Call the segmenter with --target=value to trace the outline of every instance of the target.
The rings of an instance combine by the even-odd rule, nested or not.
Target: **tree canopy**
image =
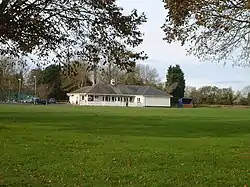
[[[185,90],[185,96],[193,99],[193,102],[197,105],[207,104],[208,105],[232,105],[237,104],[244,105],[248,105],[248,98],[243,96],[242,93],[234,91],[233,91],[231,87],[227,88],[219,88],[215,86],[204,86],[197,89],[195,87],[191,87],[187,86]]]
[[[249,65],[250,53],[249,54],[250,44],[250,37],[249,33],[250,23],[249,19],[250,13],[250,0],[169,0],[164,0],[165,6],[168,12],[165,24],[162,27],[166,34],[165,40],[170,43],[177,41],[181,42],[182,45],[187,44],[189,45],[188,52],[204,60],[209,60],[217,62],[226,62],[229,60],[233,62],[237,65]]]
[[[136,65],[133,70],[129,73],[124,72],[123,80],[119,80],[124,84],[142,85],[154,86],[157,85],[160,81],[159,75],[156,69],[157,68],[153,68],[148,65],[140,64],[136,64]]]
[[[159,84],[160,82],[160,78],[158,73],[156,69],[151,67],[148,65],[138,63],[128,72],[125,70],[121,71],[119,67],[114,65],[115,66],[104,67],[102,71],[102,72],[97,75],[98,82],[107,83],[109,84],[111,79],[115,79],[116,82],[120,84],[137,85],[142,85],[155,86]]]
[[[63,90],[69,92],[74,91],[85,86],[90,86],[94,83],[91,80],[91,73],[88,69],[88,65],[87,62],[77,61],[70,61],[69,63],[64,65],[64,67],[62,67],[62,74],[60,78],[62,82],[62,86]],[[71,72],[71,74],[70,75],[66,72]]]
[[[179,65],[175,65],[177,66],[170,66],[167,71],[166,78],[166,88],[170,89],[168,91],[174,98],[174,102],[175,102],[180,98],[184,97],[185,87],[185,81],[184,74],[182,70]]]
[[[17,63],[16,61],[0,56],[0,100],[2,100],[10,97],[10,92],[18,92],[19,79],[21,79],[21,83],[23,83],[26,76],[29,71],[29,67],[27,64],[23,63]],[[28,89],[22,85],[22,89],[24,90]],[[20,58],[18,61],[22,62],[22,60]]]
[[[4,55],[19,56],[32,54],[39,57],[39,62],[44,61],[51,61],[47,56],[52,55],[54,61],[62,61],[73,56],[82,56],[88,59],[89,62],[101,62],[105,64],[107,61],[106,56],[111,53],[114,63],[120,64],[123,68],[132,61],[147,58],[144,52],[135,53],[130,49],[141,44],[143,40],[142,38],[143,34],[139,31],[139,26],[147,21],[143,12],[140,16],[135,9],[128,15],[124,15],[121,8],[116,5],[114,0],[47,0],[2,0],[0,4],[0,54]]]

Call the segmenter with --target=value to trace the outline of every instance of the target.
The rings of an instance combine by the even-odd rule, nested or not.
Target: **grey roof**
[[[70,93],[88,93],[92,88],[92,86],[87,86],[82,88],[81,88]]]
[[[114,85],[108,84],[99,83],[93,86],[87,86],[79,89],[72,92],[70,93],[84,93],[101,94],[120,95],[136,95],[155,96],[166,96],[170,97],[172,96],[165,92],[164,92],[153,87],[148,86],[130,85],[124,85],[118,84]]]

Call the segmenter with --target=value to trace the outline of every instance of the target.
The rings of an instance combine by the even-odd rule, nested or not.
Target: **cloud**
[[[221,80],[223,81],[219,81],[213,82],[216,84],[241,84],[246,82],[242,80]]]

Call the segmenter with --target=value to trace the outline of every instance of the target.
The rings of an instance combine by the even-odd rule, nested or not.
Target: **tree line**
[[[185,97],[192,98],[193,98],[193,100],[194,104],[199,105],[250,105],[250,87],[248,86],[243,89],[240,91],[234,91],[231,87],[227,88],[221,88],[214,86],[205,86],[198,88],[190,86],[185,87]]]
[[[165,82],[142,76],[150,67],[145,68],[138,74],[138,60],[142,61],[148,58],[144,51],[135,52],[134,48],[142,44],[144,35],[139,28],[148,21],[145,13],[140,13],[135,9],[126,15],[122,7],[118,6],[115,0],[100,1],[96,0],[49,1],[45,0],[35,1],[25,0],[1,0],[0,5],[0,54],[8,59],[21,59],[18,64],[4,60],[1,63],[0,84],[1,97],[6,93],[19,91],[20,79],[22,90],[31,90],[31,86],[28,80],[27,75],[26,59],[30,60],[36,65],[53,64],[43,69],[36,69],[31,71],[37,75],[38,92],[42,95],[48,95],[52,96],[90,84],[90,78],[94,84],[100,80],[109,81],[111,73],[119,82],[129,84],[153,85],[173,95],[173,102],[184,96],[185,88],[185,81],[183,73],[178,66],[169,67]],[[249,56],[250,42],[249,31],[250,25],[249,16],[250,0],[224,0],[226,1],[194,0],[187,1],[165,0],[164,7],[168,13],[162,28],[165,34],[164,40],[169,43],[178,42],[182,45],[189,44],[188,53],[206,61],[225,62],[231,61],[238,65],[249,65]],[[222,89],[215,87],[196,88],[196,102],[213,104],[214,103],[224,103],[231,104],[241,97],[228,88]],[[73,61],[75,57],[82,59],[85,63]],[[241,98],[241,102],[246,103],[247,95]],[[30,82],[35,77],[31,74]],[[56,62],[62,65],[52,65]],[[56,74],[49,74],[55,70]],[[202,97],[199,92],[204,93]],[[99,78],[108,75],[106,78]]]
[[[9,96],[10,93],[18,94],[18,92],[27,93],[38,96],[42,98],[48,98],[52,97],[58,100],[67,100],[68,98],[65,94],[85,86],[90,86],[100,82],[110,84],[111,79],[115,79],[118,84],[152,86],[157,88],[172,95],[176,98],[183,97],[185,85],[184,74],[179,65],[169,67],[166,76],[166,81],[162,80],[161,79],[156,69],[148,65],[136,63],[130,71],[122,70],[115,63],[108,66],[105,65],[101,68],[93,69],[89,67],[89,63],[81,59],[73,60],[63,64],[50,64],[43,67],[33,67],[25,63],[10,59],[5,57],[0,57],[0,100],[6,100]]]
[[[250,85],[239,91],[235,91],[231,88],[221,88],[214,86],[205,86],[198,88],[190,86],[186,86],[185,75],[183,71],[179,65],[169,66],[166,72],[166,77],[165,81],[161,79],[156,69],[144,64],[135,64],[131,71],[122,70],[115,64],[96,69],[89,68],[89,63],[80,59],[71,61],[62,65],[58,64],[54,64],[48,65],[43,68],[39,67],[33,67],[17,60],[11,60],[2,56],[0,59],[0,100],[6,100],[10,93],[18,93],[20,85],[21,93],[28,93],[32,95],[36,95],[44,99],[52,97],[58,100],[68,100],[67,93],[86,86],[90,86],[97,83],[110,83],[110,79],[115,79],[117,83],[122,84],[148,86],[153,86],[173,96],[172,104],[175,105],[178,101],[179,98],[187,97],[193,99],[194,104],[199,105],[236,105],[250,105]]]

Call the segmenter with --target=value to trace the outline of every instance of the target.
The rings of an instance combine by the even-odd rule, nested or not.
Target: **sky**
[[[182,47],[177,43],[168,44],[167,42],[163,40],[164,34],[161,28],[165,20],[166,15],[166,11],[161,0],[118,0],[118,4],[124,8],[124,12],[128,12],[135,8],[140,12],[145,12],[148,19],[147,23],[142,26],[142,32],[144,32],[144,40],[143,44],[138,49],[145,51],[150,58],[143,62],[158,70],[161,79],[165,81],[165,77],[167,69],[170,65],[174,65],[179,64],[184,72],[186,81],[186,85],[191,86],[200,87],[206,85],[212,85],[220,87],[231,87],[236,90],[240,90],[246,86],[250,84],[250,75],[249,77],[250,68],[244,67],[234,67],[229,63],[225,65],[223,63],[219,64],[212,63],[208,62],[201,62],[196,58],[192,56],[187,56],[187,54],[184,47]]]

